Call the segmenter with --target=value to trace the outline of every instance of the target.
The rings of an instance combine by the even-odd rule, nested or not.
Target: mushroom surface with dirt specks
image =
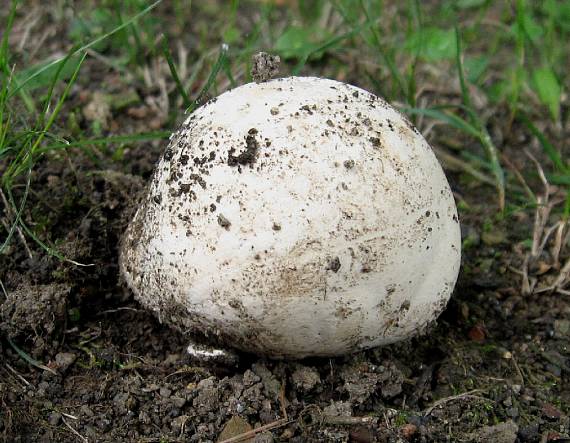
[[[121,245],[120,270],[141,304],[156,312],[160,319],[186,332],[204,335],[234,348],[278,358],[339,355],[399,341],[420,332],[442,312],[452,292],[460,266],[460,230],[454,200],[444,173],[428,144],[407,119],[381,99],[361,89],[332,80],[309,77],[290,77],[257,84],[247,84],[225,93],[196,110],[174,134],[156,170],[147,195],[126,232]]]

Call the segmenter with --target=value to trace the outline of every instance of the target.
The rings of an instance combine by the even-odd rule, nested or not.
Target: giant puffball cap
[[[460,262],[460,230],[453,196],[441,167],[426,141],[407,119],[381,99],[361,89],[332,80],[309,77],[290,77],[257,84],[247,84],[225,93],[196,110],[172,137],[158,165],[148,192],[123,238],[120,256],[120,270],[141,304],[156,312],[160,319],[190,334],[196,332],[238,349],[272,357],[296,358],[339,355],[403,340],[422,330],[444,310],[457,278]]]

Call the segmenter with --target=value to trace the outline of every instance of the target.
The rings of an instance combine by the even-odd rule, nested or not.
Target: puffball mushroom
[[[197,331],[237,349],[277,358],[339,355],[403,340],[424,329],[444,308],[456,283],[460,262],[460,231],[454,200],[445,176],[428,143],[406,118],[380,98],[362,89],[332,80],[309,77],[293,77],[240,86],[219,96],[192,113],[174,135],[158,164],[147,195],[126,232],[121,246],[120,269],[139,302],[157,313],[160,319],[190,333]]]

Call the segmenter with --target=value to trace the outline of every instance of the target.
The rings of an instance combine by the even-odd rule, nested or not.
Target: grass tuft
[[[5,238],[0,244],[0,254],[6,250],[16,232],[24,233],[32,239],[48,254],[77,265],[81,264],[67,258],[39,238],[23,219],[23,213],[32,185],[32,172],[37,161],[45,154],[53,150],[88,145],[87,141],[73,142],[61,142],[61,139],[50,132],[60,114],[73,86],[76,82],[89,48],[130,26],[139,18],[157,6],[161,0],[155,2],[115,28],[84,45],[73,47],[65,56],[47,63],[43,63],[41,67],[25,71],[24,76],[10,67],[8,41],[19,1],[13,0],[0,46],[0,161],[4,162],[0,184],[6,214],[11,215]],[[23,101],[30,115],[21,118],[15,125],[13,118],[14,101],[17,94]],[[30,87],[47,87],[43,105],[39,108],[28,93]],[[123,137],[105,142],[147,140],[151,138],[163,138],[165,133],[149,133],[136,136]],[[54,94],[66,77],[68,65],[72,67],[71,74],[58,98]],[[24,184],[23,190],[17,197],[13,191],[14,185],[23,180]],[[101,140],[93,140],[90,144],[101,143]],[[52,143],[45,143],[50,140],[56,141]]]

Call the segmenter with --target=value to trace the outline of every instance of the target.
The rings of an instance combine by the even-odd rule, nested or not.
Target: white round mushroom
[[[380,98],[354,86],[326,79],[290,77],[257,84],[252,82],[225,93],[196,110],[175,133],[157,167],[147,195],[124,236],[120,258],[121,271],[140,302],[157,313],[159,318],[189,333],[199,332],[237,349],[274,357],[296,358],[340,355],[405,339],[422,330],[442,312],[452,292],[460,266],[460,231],[454,199],[442,169],[427,142],[406,118]]]

